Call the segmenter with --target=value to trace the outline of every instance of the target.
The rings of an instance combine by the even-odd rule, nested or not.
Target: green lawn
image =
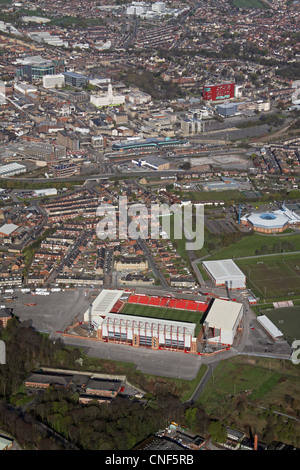
[[[281,246],[283,252],[300,251],[300,235],[294,235],[278,236],[274,235],[262,235],[255,233],[244,236],[234,244],[224,248],[213,254],[209,257],[210,260],[217,259],[224,259],[228,258],[233,259],[237,258],[258,255],[257,251],[261,254],[272,254],[282,251],[276,248]]]
[[[167,320],[171,320],[185,322],[196,323],[196,330],[195,334],[197,335],[200,330],[201,326],[200,322],[203,315],[201,312],[195,312],[184,310],[179,310],[166,307],[145,306],[138,304],[126,304],[122,311],[122,313],[129,315],[142,316],[153,318],[157,318]]]

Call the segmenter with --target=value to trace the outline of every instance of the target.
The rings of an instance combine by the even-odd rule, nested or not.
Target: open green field
[[[261,298],[280,298],[298,296],[300,295],[300,255],[283,255],[269,256],[265,257],[239,260],[235,262],[247,277],[247,285],[253,292]]]
[[[208,191],[202,191],[187,191],[179,193],[182,199],[187,199],[193,201],[207,202],[208,201],[222,201],[226,202],[237,201],[246,201],[247,197],[243,193],[238,190]]]
[[[262,235],[255,233],[244,235],[244,236],[233,244],[214,253],[208,258],[211,260],[216,259],[237,258],[249,256],[255,256],[261,254],[270,254],[282,252],[282,253],[294,251],[300,251],[300,235],[287,235],[283,236],[269,235]]]
[[[300,339],[300,306],[296,306],[294,307],[289,307],[269,309],[262,311],[277,327],[283,334],[285,338],[290,345],[296,339]]]
[[[206,386],[197,403],[203,405],[209,415],[224,421],[230,426],[249,432],[249,429],[258,434],[260,440],[264,442],[275,440],[279,440],[299,446],[300,442],[300,430],[299,423],[292,419],[285,419],[277,413],[285,413],[290,416],[297,418],[300,392],[299,367],[291,362],[268,358],[256,358],[244,356],[239,356],[219,362],[212,376]]]
[[[165,320],[169,320],[194,323],[196,324],[196,335],[198,334],[201,328],[200,322],[203,315],[201,312],[195,312],[183,310],[173,309],[167,307],[163,307],[147,306],[136,304],[126,304],[122,311],[122,313],[129,315],[142,316],[153,318],[157,318]]]

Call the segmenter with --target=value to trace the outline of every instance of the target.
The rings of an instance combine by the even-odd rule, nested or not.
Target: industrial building
[[[292,211],[284,206],[281,209],[273,211],[267,212],[255,212],[244,215],[240,220],[241,224],[248,227],[253,229],[255,231],[263,233],[273,233],[282,232],[288,228],[300,228],[300,217],[297,213]]]
[[[19,146],[17,153],[21,156],[21,158],[33,160],[39,160],[49,162],[47,163],[59,162],[61,158],[66,157],[66,147],[59,145],[53,145],[48,143],[40,142],[31,142],[29,143],[25,143]]]
[[[9,164],[0,166],[0,177],[8,177],[24,173],[27,171],[25,166],[18,163],[13,163]]]
[[[145,167],[151,169],[155,171],[159,170],[161,171],[170,169],[170,162],[158,156],[149,156],[139,159],[133,159],[132,162],[138,166],[143,168]]]
[[[1,243],[5,244],[6,243],[12,243],[14,236],[19,228],[19,226],[12,223],[6,223],[0,227],[0,239]]]
[[[225,260],[207,261],[201,262],[204,268],[214,283],[215,286],[222,286],[226,285],[230,289],[244,289],[246,286],[246,277],[242,271],[237,266],[232,259],[227,259]]]
[[[33,93],[37,93],[37,87],[34,86],[26,83],[15,83],[14,86],[14,90],[24,95],[29,95]]]
[[[203,337],[207,342],[214,344],[218,344],[231,346],[232,345],[240,327],[243,316],[243,305],[239,303],[218,299],[214,299],[212,304],[208,312],[204,322]]]
[[[48,196],[57,195],[57,193],[58,193],[56,188],[46,188],[44,189],[34,190],[33,195],[37,197],[41,197]]]
[[[34,32],[28,33],[28,35],[32,40],[37,42],[41,44],[47,44],[51,46],[68,47],[69,43],[66,41],[62,39],[57,35],[53,35],[48,31],[36,31]]]

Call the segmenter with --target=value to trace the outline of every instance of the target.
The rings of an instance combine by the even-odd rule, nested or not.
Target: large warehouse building
[[[0,166],[0,177],[7,177],[14,176],[19,174],[24,173],[27,171],[25,166],[15,162],[10,164]]]
[[[204,322],[205,328],[205,338],[208,342],[231,346],[233,343],[236,336],[243,317],[243,305],[239,303],[218,299],[214,299]]]
[[[204,261],[202,264],[204,268],[214,283],[215,286],[223,286],[227,285],[229,289],[244,289],[246,286],[246,277],[242,271],[237,266],[232,259],[225,259],[227,260],[208,261]]]

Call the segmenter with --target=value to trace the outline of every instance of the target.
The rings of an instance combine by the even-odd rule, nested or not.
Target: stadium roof
[[[228,301],[219,299],[214,299],[211,307],[209,311],[205,320],[209,325],[209,326],[230,331],[233,330],[234,326],[243,306],[241,303],[233,302]]]
[[[104,316],[108,314],[119,299],[123,295],[124,291],[122,290],[113,290],[103,289],[95,300],[92,304],[92,317],[99,316]],[[85,313],[85,318],[89,313],[89,307]]]

